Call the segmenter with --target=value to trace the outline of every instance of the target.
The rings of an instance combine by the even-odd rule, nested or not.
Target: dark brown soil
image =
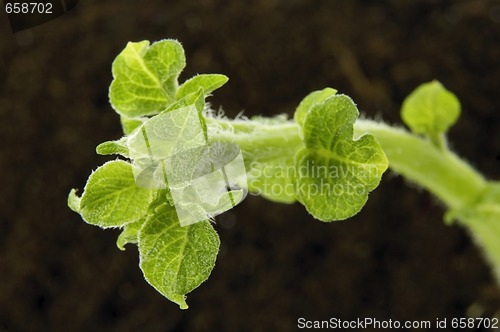
[[[222,105],[230,117],[245,109],[245,115],[291,113],[302,97],[311,91],[330,85],[351,96],[369,117],[382,117],[388,122],[399,123],[399,106],[404,97],[419,84],[436,78],[460,97],[464,109],[460,122],[450,131],[451,146],[491,179],[500,179],[500,101],[500,1],[456,0],[380,1],[342,0],[176,1],[85,0],[65,16],[22,33],[11,34],[5,14],[0,14],[0,272],[0,331],[289,331],[297,329],[297,319],[351,319],[371,317],[381,320],[431,320],[466,316],[480,309],[486,318],[500,313],[500,293],[479,251],[462,228],[442,224],[443,207],[426,193],[388,172],[362,212],[348,221],[325,224],[311,218],[301,205],[279,205],[254,196],[216,222],[222,245],[216,266],[209,280],[187,297],[191,309],[182,312],[145,282],[138,267],[137,249],[131,246],[123,253],[114,246],[118,230],[102,231],[85,223],[66,207],[66,195],[72,187],[82,188],[90,171],[110,158],[98,157],[93,150],[99,142],[120,137],[120,124],[107,99],[111,62],[128,41],[178,38],[186,49],[188,64],[183,80],[196,73],[225,73],[231,81],[210,100],[216,108]]]

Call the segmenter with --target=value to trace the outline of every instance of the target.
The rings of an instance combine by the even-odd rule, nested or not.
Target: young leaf
[[[316,105],[308,113],[304,122],[303,131],[305,146],[296,156],[296,165],[299,175],[296,181],[297,198],[315,218],[323,221],[340,220],[353,216],[364,206],[370,191],[377,187],[383,172],[388,168],[388,163],[384,153],[376,139],[371,135],[364,135],[353,141],[353,125],[358,115],[358,111],[352,100],[344,95],[335,95]]]
[[[76,195],[76,191],[75,189],[71,189],[70,193],[69,193],[67,202],[68,206],[71,210],[75,212],[80,213],[80,204],[81,198]]]
[[[219,237],[209,222],[201,222],[184,227],[181,227],[178,221],[175,209],[166,202],[156,207],[155,211],[145,223],[139,233],[140,268],[142,269],[145,279],[156,289],[167,298],[179,305],[181,309],[188,309],[185,299],[185,295],[197,287],[208,278],[214,266],[220,243]]]
[[[201,131],[203,134],[204,140],[207,141],[208,137],[205,116],[204,118],[203,113],[205,106],[205,93],[203,88],[199,87],[197,91],[188,94],[183,97],[169,107],[167,109],[165,112],[174,110],[178,108],[185,107],[189,107],[194,106],[198,112],[199,117],[198,117],[201,127]]]
[[[177,99],[180,99],[191,93],[196,93],[201,86],[204,91],[205,95],[210,93],[224,85],[228,81],[228,77],[224,75],[218,74],[202,74],[194,77],[188,80],[181,85],[178,90],[176,95]]]
[[[127,135],[131,133],[138,127],[148,119],[147,117],[143,118],[128,118],[120,115],[120,119],[123,131],[125,135]]]
[[[420,85],[403,102],[401,113],[402,118],[405,123],[414,133],[426,135],[436,142],[442,134],[446,133],[449,128],[458,120],[460,113],[460,103],[454,94],[449,91],[438,81],[434,81]]]
[[[197,109],[201,118],[201,115],[205,105],[205,96],[203,88],[200,87],[194,92],[187,94],[170,105],[164,110],[164,113],[172,111],[178,109],[186,107],[193,106]]]
[[[80,202],[80,213],[83,219],[88,223],[96,225],[104,228],[121,226],[138,220],[145,214],[147,208],[153,197],[153,192],[137,186],[134,179],[132,167],[129,163],[120,160],[116,160],[107,163],[97,169],[89,178]]]
[[[138,234],[143,225],[145,220],[143,219],[139,219],[141,220],[135,222],[126,224],[123,229],[117,240],[116,244],[119,249],[123,251],[125,248],[124,246],[129,243],[137,244],[138,242]]]
[[[165,159],[176,153],[206,145],[205,132],[200,117],[200,113],[194,105],[190,105],[185,107],[162,113],[151,118],[145,122],[142,126],[127,137],[127,145],[132,159],[141,158],[149,158],[153,160]]]
[[[110,141],[104,142],[100,144],[96,147],[96,150],[97,154],[104,155],[118,154],[127,157],[129,156],[129,153],[128,148],[126,144],[127,139],[125,137],[117,141]]]
[[[179,220],[180,225],[184,226],[207,220],[229,210],[242,201],[244,197],[244,190],[231,190],[224,192],[219,192],[211,193],[211,195],[202,195],[205,193],[198,193],[190,188],[176,188],[172,190],[175,206]]]
[[[301,126],[303,126],[306,117],[308,112],[316,105],[321,103],[330,97],[336,94],[337,90],[330,88],[325,88],[325,89],[312,92],[308,95],[301,101],[294,114],[294,120]]]
[[[117,57],[113,63],[112,70],[114,79],[110,87],[109,95],[112,106],[120,115],[131,118],[157,114],[164,110],[170,103],[174,102],[177,89],[177,79],[185,64],[185,56],[181,45],[176,40],[164,40],[149,46],[149,40],[136,43],[129,42],[126,47]]]

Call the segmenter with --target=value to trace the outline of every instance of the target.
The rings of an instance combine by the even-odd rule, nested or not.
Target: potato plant
[[[69,207],[80,214],[85,222],[104,228],[121,228],[116,245],[123,250],[127,243],[137,244],[140,257],[140,266],[146,280],[163,295],[183,308],[187,308],[186,295],[207,279],[213,269],[221,242],[214,228],[214,217],[241,202],[249,191],[279,203],[300,202],[315,219],[326,222],[348,219],[360,211],[388,168],[435,195],[446,206],[445,223],[456,222],[466,228],[483,251],[496,276],[500,278],[500,184],[486,179],[447,147],[446,132],[458,119],[461,111],[458,98],[436,81],[421,85],[406,98],[401,109],[402,120],[411,131],[372,120],[359,118],[358,109],[351,98],[331,88],[313,92],[306,96],[298,106],[292,120],[284,116],[229,119],[211,110],[205,99],[229,80],[226,76],[217,74],[198,75],[180,84],[178,78],[185,65],[184,49],[176,40],[163,40],[152,44],[147,41],[129,43],[113,62],[112,71],[114,78],[109,91],[110,104],[120,117],[124,136],[116,140],[102,143],[96,148],[99,154],[120,156],[98,167],[90,176],[80,197],[73,188],[68,198]]]

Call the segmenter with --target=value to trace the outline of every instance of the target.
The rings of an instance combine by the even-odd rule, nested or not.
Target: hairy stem
[[[207,117],[206,121],[208,128],[208,135],[210,140],[237,143],[245,157],[245,163],[250,164],[254,158],[264,159],[279,156],[290,156],[292,159],[295,153],[304,145],[299,134],[299,127],[295,122],[291,121],[276,123],[264,123],[259,121],[245,120],[232,120]]]
[[[394,171],[429,191],[435,195],[451,209],[461,208],[473,204],[486,185],[485,179],[469,165],[452,152],[436,147],[432,142],[403,130],[371,120],[358,120],[353,127],[356,138],[366,133],[372,134],[377,138],[389,161],[389,167]],[[207,118],[210,139],[228,141],[238,144],[244,153],[248,156],[265,151],[276,154],[294,154],[302,145],[299,126],[293,121],[266,124],[261,122]]]
[[[407,179],[416,183],[435,195],[451,209],[460,208],[474,204],[478,196],[485,188],[486,180],[469,165],[451,151],[437,147],[430,141],[410,133],[405,130],[392,127],[385,124],[367,120],[358,120],[355,125],[355,135],[360,136],[365,133],[369,133],[375,136],[381,145],[389,161],[389,168],[402,175]]]
[[[354,124],[354,136],[359,137],[368,133],[373,135],[377,138],[389,161],[389,166],[392,170],[429,191],[441,200],[447,207],[450,212],[475,206],[479,198],[489,183],[468,164],[446,148],[446,142],[443,147],[437,146],[431,141],[404,130],[371,120],[359,120]],[[279,123],[263,123],[259,121],[207,118],[210,139],[233,142],[239,144],[246,158],[250,158],[267,153],[271,157],[275,155],[286,155],[293,156],[303,145],[300,135],[300,128],[293,120]],[[500,280],[500,224],[492,222],[480,222],[465,219],[459,216],[461,224],[467,228],[476,242],[481,246],[488,260],[492,264],[498,283]]]
[[[355,127],[356,136],[366,133],[371,133],[378,139],[389,161],[389,165],[391,169],[428,190],[445,203],[451,212],[474,207],[489,184],[482,176],[469,165],[447,149],[436,145],[429,141],[414,135],[404,130],[391,127],[385,124],[367,120],[357,120]],[[498,284],[500,284],[500,224],[498,220],[484,219],[479,220],[473,217],[467,217],[463,215],[456,215],[460,222],[470,233],[473,239],[482,249],[486,259],[491,265]]]

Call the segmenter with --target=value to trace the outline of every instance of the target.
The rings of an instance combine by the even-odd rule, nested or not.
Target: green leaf
[[[114,227],[118,227],[139,220],[146,212],[149,204],[153,197],[153,192],[137,186],[134,179],[132,167],[129,163],[120,160],[116,160],[107,163],[97,169],[89,178],[80,202],[80,212],[83,219],[88,223],[96,225],[103,228]]]
[[[80,203],[81,199],[76,194],[76,189],[71,189],[71,190],[68,196],[67,204],[70,209],[75,212],[80,213]]]
[[[120,119],[123,131],[125,135],[127,135],[131,133],[149,118],[128,118],[120,115]]]
[[[165,166],[170,192],[177,210],[177,214],[181,225],[186,225],[202,221],[219,214],[232,208],[244,199],[247,181],[243,158],[237,145],[218,142],[211,145],[189,150],[176,154],[165,160]],[[239,188],[234,191],[229,188]]]
[[[112,71],[114,79],[110,87],[109,97],[113,108],[121,115],[131,118],[157,114],[164,110],[170,103],[174,102],[177,89],[177,78],[185,66],[185,56],[182,46],[175,40],[163,40],[149,46],[149,40],[136,43],[129,42],[126,47],[113,62]]]
[[[405,123],[414,133],[428,135],[432,140],[436,140],[439,135],[446,133],[451,126],[458,120],[460,113],[460,103],[454,94],[449,91],[438,81],[433,81],[421,85],[414,90],[403,102],[401,113],[402,118]]]
[[[294,120],[301,126],[303,126],[306,117],[308,113],[314,106],[323,102],[328,98],[336,94],[337,90],[330,88],[325,88],[325,89],[312,92],[308,95],[301,101],[294,114]]]
[[[125,250],[125,245],[129,243],[137,244],[138,242],[138,234],[143,225],[145,220],[144,219],[140,219],[139,221],[127,224],[124,227],[121,234],[119,236],[116,243],[117,247],[121,250]]]
[[[384,153],[376,139],[371,135],[366,134],[353,141],[353,125],[358,115],[358,111],[352,100],[344,95],[335,95],[316,105],[308,113],[305,119],[303,129],[305,148],[298,152],[296,159],[296,164],[298,175],[296,182],[297,198],[315,218],[323,221],[342,220],[353,216],[364,206],[370,191],[377,187],[383,173],[388,168],[388,163]]]
[[[201,115],[205,105],[205,101],[204,92],[203,88],[199,88],[199,89],[192,93],[190,93],[177,100],[176,102],[169,105],[167,109],[162,113],[170,112],[174,110],[183,108],[193,106],[197,109],[201,118]]]
[[[200,221],[206,220],[229,210],[242,201],[244,197],[244,193],[243,190],[231,190],[224,192],[217,192],[212,189],[213,192],[202,196],[192,188],[188,187],[186,188],[176,188],[176,190],[172,189],[172,194],[174,198],[175,208],[176,208],[181,226],[184,226],[196,223]]]
[[[200,98],[194,98],[198,96],[204,99],[201,90],[199,95],[190,94],[176,103],[177,106],[185,106],[164,112],[151,118],[144,123],[140,129],[135,131],[127,137],[127,145],[132,159],[141,158],[147,158],[154,160],[165,159],[176,153],[206,145],[206,131],[200,117],[199,103]],[[188,98],[192,99],[190,104],[185,102]]]
[[[205,95],[210,93],[224,85],[228,81],[228,77],[224,75],[218,74],[202,74],[194,77],[188,80],[182,84],[179,88],[177,92],[177,99],[180,99],[191,93],[197,92],[200,87],[203,88]]]
[[[181,309],[188,309],[185,299],[185,295],[197,287],[208,278],[214,266],[220,243],[219,237],[209,222],[201,222],[184,227],[180,226],[174,208],[165,202],[156,208],[155,213],[150,216],[143,226],[139,233],[140,268],[142,269],[145,279],[156,289],[167,298],[179,305]]]
[[[129,156],[129,152],[126,144],[127,140],[125,137],[117,141],[110,141],[104,142],[100,144],[96,147],[96,150],[97,154],[104,155],[118,154],[127,157]]]

